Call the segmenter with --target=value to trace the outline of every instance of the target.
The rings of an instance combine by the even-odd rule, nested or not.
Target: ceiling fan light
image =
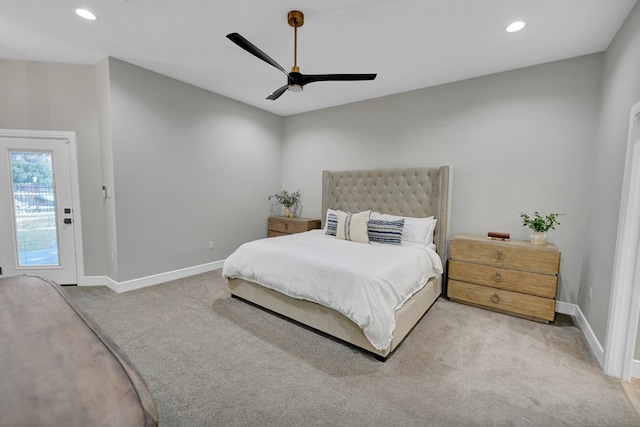
[[[512,23],[506,28],[507,33],[508,32],[515,32],[519,31],[525,27],[526,23],[522,21],[516,21]]]
[[[288,86],[288,90],[292,92],[300,92],[303,90],[303,86],[301,85],[296,84],[292,84]]]
[[[80,8],[74,9],[76,14],[81,17],[88,20],[96,20],[96,15],[92,13],[92,12],[86,9]]]

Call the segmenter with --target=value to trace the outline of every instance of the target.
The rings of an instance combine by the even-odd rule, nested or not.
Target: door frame
[[[630,120],[623,181],[617,236],[615,248],[613,278],[609,308],[609,313],[605,343],[603,368],[606,374],[630,381],[633,372],[633,362],[640,309],[640,270],[638,263],[640,250],[640,101],[631,108]]]
[[[28,130],[16,129],[0,129],[0,137],[15,138],[42,139],[48,139],[65,140],[69,145],[69,163],[71,182],[71,191],[74,233],[74,238],[76,262],[76,282],[80,282],[84,277],[84,263],[82,239],[82,228],[80,202],[80,192],[77,153],[77,148],[75,132],[71,131]]]

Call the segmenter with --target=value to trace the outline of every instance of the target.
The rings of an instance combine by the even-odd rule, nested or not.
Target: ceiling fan
[[[287,77],[287,83],[269,95],[266,99],[272,100],[276,100],[287,90],[297,92],[302,90],[304,85],[314,82],[323,81],[351,81],[372,80],[376,78],[377,74],[319,74],[313,75],[300,73],[300,69],[297,65],[297,29],[303,25],[304,21],[304,16],[302,12],[298,11],[290,11],[288,14],[288,24],[294,28],[294,64],[289,73],[275,61],[262,51],[238,33],[231,33],[226,36],[230,40],[253,55],[283,72]]]

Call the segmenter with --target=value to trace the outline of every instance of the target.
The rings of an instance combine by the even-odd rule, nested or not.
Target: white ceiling
[[[108,56],[114,57],[283,116],[324,108],[605,50],[637,0],[250,0],[0,0],[0,58],[54,62],[94,64]],[[305,16],[304,26],[298,30],[298,65],[304,74],[338,73],[378,73],[377,80],[358,82],[318,82],[307,85],[301,93],[287,92],[276,101],[264,100],[267,95],[287,82],[283,73],[254,57],[228,40],[226,34],[237,31],[289,71],[293,63],[293,31],[286,19],[289,10],[301,10]],[[95,22],[85,21],[72,12],[77,7],[89,8],[99,17]],[[525,20],[528,26],[518,33],[505,33],[506,26],[514,20]]]

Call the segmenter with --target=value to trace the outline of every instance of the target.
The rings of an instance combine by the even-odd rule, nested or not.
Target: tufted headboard
[[[354,212],[370,209],[382,213],[405,216],[418,217],[434,216],[437,220],[434,238],[438,253],[445,266],[448,253],[448,244],[450,225],[451,188],[450,166],[426,168],[388,169],[341,171],[323,171],[322,215],[323,227],[327,209],[331,208]]]

